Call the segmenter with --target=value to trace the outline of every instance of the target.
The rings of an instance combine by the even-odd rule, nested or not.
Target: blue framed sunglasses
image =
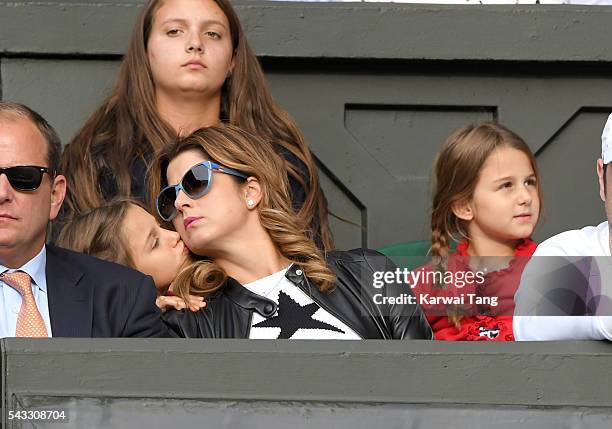
[[[213,175],[213,171],[217,171],[223,173],[247,179],[247,175],[234,169],[220,165],[210,161],[204,161],[193,166],[187,171],[179,183],[175,185],[170,185],[163,188],[156,198],[156,206],[158,214],[164,221],[169,222],[177,215],[177,211],[175,207],[175,202],[178,194],[181,190],[192,199],[198,199],[208,193],[212,184]]]

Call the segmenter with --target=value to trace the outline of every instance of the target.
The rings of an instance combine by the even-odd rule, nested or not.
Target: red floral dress
[[[512,326],[512,320],[514,308],[514,295],[519,285],[522,272],[530,257],[538,245],[530,239],[524,239],[515,249],[514,257],[506,268],[500,270],[487,273],[483,276],[485,281],[480,284],[472,283],[466,285],[450,294],[467,296],[471,294],[475,297],[497,297],[497,305],[493,306],[466,302],[461,308],[463,316],[459,315],[454,322],[446,313],[449,309],[449,305],[424,303],[421,299],[421,295],[432,296],[449,295],[448,289],[442,290],[426,282],[419,283],[413,288],[413,292],[423,308],[437,340],[456,341],[514,341]],[[449,260],[447,271],[452,272],[463,270],[470,270],[468,251],[469,243],[464,239],[458,245],[456,251]],[[426,271],[431,271],[431,264],[420,268]]]

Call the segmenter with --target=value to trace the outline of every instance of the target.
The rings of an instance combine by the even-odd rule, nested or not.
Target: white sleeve
[[[600,332],[601,332],[605,339],[612,341],[612,316],[597,316],[596,318],[598,323]]]
[[[585,340],[612,340],[612,316],[520,316],[516,311],[513,320],[513,328],[515,339],[519,341]],[[569,231],[550,238],[538,246],[533,256],[567,256],[571,255],[592,254],[594,250],[585,248],[574,248],[579,244],[587,245],[589,241],[588,237],[583,236],[583,230],[579,231]],[[515,296],[517,308],[521,305],[522,301],[526,301],[530,292],[522,280]],[[528,263],[523,275],[527,274],[529,267]],[[529,314],[528,310],[521,314]],[[589,234],[595,234],[594,230]]]
[[[516,341],[543,341],[566,340],[612,340],[612,317],[608,316],[513,316],[513,330]]]

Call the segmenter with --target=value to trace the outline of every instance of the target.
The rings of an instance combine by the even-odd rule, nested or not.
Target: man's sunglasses
[[[22,191],[34,191],[39,187],[42,181],[43,175],[45,173],[52,177],[54,173],[48,168],[36,166],[14,166],[12,167],[0,168],[0,175],[5,174],[7,177],[10,184],[15,190]]]
[[[190,168],[178,184],[166,186],[158,195],[156,201],[156,207],[159,215],[164,221],[169,222],[177,215],[177,211],[175,207],[175,202],[179,192],[181,190],[192,199],[196,199],[200,198],[209,192],[212,183],[213,175],[213,171],[217,171],[246,179],[247,175],[231,168],[222,166],[216,163],[208,161],[204,161]]]

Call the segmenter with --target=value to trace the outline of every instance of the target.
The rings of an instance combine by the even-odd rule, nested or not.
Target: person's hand
[[[203,297],[191,295],[189,295],[189,302],[187,303],[181,298],[177,296],[162,296],[157,297],[156,301],[156,305],[164,312],[169,309],[173,308],[177,310],[181,310],[187,308],[194,312],[195,312],[206,306],[206,302],[205,302]]]

